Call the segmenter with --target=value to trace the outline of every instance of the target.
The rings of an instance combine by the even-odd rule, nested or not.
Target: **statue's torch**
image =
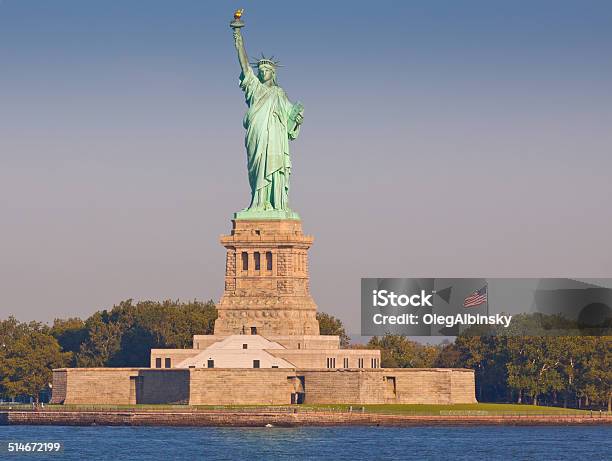
[[[241,21],[241,19],[244,9],[239,9],[234,12],[234,20],[230,22],[230,27],[235,30],[241,28],[245,26],[244,22]]]

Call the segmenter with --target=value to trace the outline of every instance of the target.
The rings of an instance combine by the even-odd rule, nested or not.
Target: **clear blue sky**
[[[612,180],[612,1],[231,2],[161,1],[0,0],[0,319],[12,314],[23,320],[86,315],[124,299],[218,299],[223,289],[224,253],[217,237],[229,231],[231,213],[249,204],[241,121],[246,107],[237,83],[239,69],[228,24],[236,7],[245,7],[245,43],[249,54],[274,54],[284,64],[278,80],[291,99],[305,103],[305,122],[300,138],[293,143],[292,203],[303,219],[305,231],[316,236],[311,258],[312,291],[321,310],[341,317],[352,333],[359,330],[359,279],[363,276],[545,276],[612,277]]]

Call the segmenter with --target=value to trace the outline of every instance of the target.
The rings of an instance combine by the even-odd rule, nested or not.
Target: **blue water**
[[[612,426],[587,427],[432,427],[398,428],[365,427],[299,428],[176,428],[154,427],[79,427],[7,426],[0,428],[0,442],[17,441],[51,441],[64,443],[64,452],[48,454],[18,454],[0,453],[0,459],[31,459],[76,460],[99,459],[116,461],[129,459],[138,460],[161,459],[167,461],[178,459],[199,460],[324,460],[328,459],[343,460],[402,460],[406,459],[435,460],[445,459],[458,460],[589,460],[612,460]]]

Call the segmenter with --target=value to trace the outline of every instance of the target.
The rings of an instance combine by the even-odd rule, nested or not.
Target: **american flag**
[[[464,308],[475,307],[487,302],[487,286],[480,289],[475,291],[465,298],[463,305]]]

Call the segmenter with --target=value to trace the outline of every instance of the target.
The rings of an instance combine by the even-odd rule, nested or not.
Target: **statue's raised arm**
[[[240,19],[244,10],[240,9],[234,13],[234,21],[230,22],[230,26],[233,30],[233,34],[236,50],[237,48],[239,62],[242,70],[243,75],[246,75],[248,70],[250,69],[249,65],[248,56],[245,49],[241,32],[241,28],[245,25]]]

